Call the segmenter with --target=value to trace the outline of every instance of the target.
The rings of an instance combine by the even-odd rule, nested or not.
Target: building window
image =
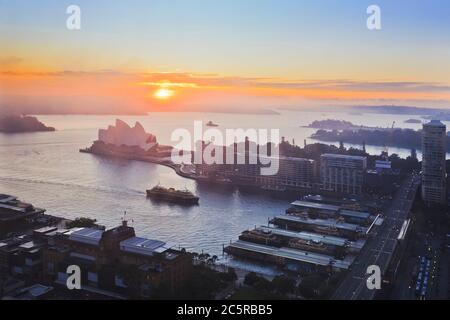
[[[88,272],[88,280],[89,282],[98,283],[98,274],[94,272]]]
[[[48,262],[47,265],[47,269],[49,274],[53,274],[54,272],[54,263],[52,262]]]
[[[120,277],[116,275],[115,278],[115,285],[118,287],[122,288],[126,288],[127,286],[124,281],[123,278]]]

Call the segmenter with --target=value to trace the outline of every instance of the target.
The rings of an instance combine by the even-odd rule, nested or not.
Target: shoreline
[[[184,165],[179,165],[174,163],[166,158],[161,158],[157,157],[133,155],[121,153],[93,151],[88,148],[84,149],[79,149],[79,152],[91,154],[97,156],[145,162],[164,166],[173,169],[178,176],[195,181],[198,183],[205,183],[213,185],[217,187],[234,188],[238,188],[244,191],[248,191],[261,193],[262,192],[270,194],[279,194],[290,195],[300,193],[308,194],[312,190],[298,189],[268,189],[255,185],[248,185],[225,181],[212,181],[207,178],[183,171]]]
[[[79,152],[84,153],[90,154],[98,156],[110,157],[129,160],[146,162],[164,166],[173,169],[177,175],[181,176],[181,177],[193,180],[199,180],[188,173],[182,171],[183,165],[178,165],[165,158],[161,158],[148,156],[142,156],[136,155],[122,154],[103,152],[97,152],[93,151],[88,148],[80,149]]]

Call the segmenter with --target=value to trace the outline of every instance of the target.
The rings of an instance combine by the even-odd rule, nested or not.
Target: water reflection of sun
[[[174,96],[175,92],[172,90],[162,87],[158,89],[153,93],[154,97],[160,100],[166,100]]]

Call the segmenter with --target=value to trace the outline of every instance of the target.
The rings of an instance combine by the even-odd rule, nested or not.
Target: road
[[[342,300],[370,300],[374,298],[376,290],[371,290],[367,288],[366,281],[368,275],[366,275],[367,267],[371,265],[378,265],[383,275],[388,267],[397,243],[397,238],[403,223],[409,216],[410,211],[416,195],[417,190],[420,184],[420,176],[416,175],[411,175],[403,181],[386,211],[383,216],[384,220],[381,226],[379,226],[368,236],[370,237],[359,255],[355,260],[345,277],[336,290],[331,299]]]

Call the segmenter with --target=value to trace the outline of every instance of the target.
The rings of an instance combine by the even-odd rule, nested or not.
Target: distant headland
[[[359,125],[354,124],[351,122],[344,120],[340,120],[328,119],[326,120],[318,120],[314,121],[310,124],[308,126],[304,126],[304,127],[317,129],[334,130],[351,130],[370,129],[374,129],[377,127],[370,127]]]
[[[303,127],[310,128],[328,130],[350,130],[354,131],[363,130],[384,130],[385,128],[378,127],[374,127],[352,124],[354,123],[344,120],[340,120],[329,119],[325,120],[316,120],[314,121],[310,124]]]
[[[14,133],[37,132],[50,132],[55,131],[55,128],[46,126],[46,125],[39,121],[36,117],[20,115],[9,115],[5,116],[0,116],[0,132],[9,133]]]
[[[382,146],[417,149],[421,148],[422,135],[420,130],[416,130],[403,128],[385,127],[379,127],[359,126],[345,120],[340,120],[328,119],[326,120],[317,120],[305,127],[310,128],[319,129],[309,137],[322,142],[339,142],[355,144],[364,144],[376,146]],[[407,123],[419,124],[423,122],[418,119],[409,119],[403,122]],[[447,136],[447,145],[450,149],[450,136]]]
[[[325,130],[321,129],[312,134],[311,138],[319,141],[328,142],[339,142],[355,144],[362,144],[364,143],[368,145],[379,146],[384,146],[404,148],[408,148],[421,149],[421,131],[417,131],[410,129],[403,129],[397,128],[395,129],[377,129],[369,130],[365,129],[357,130],[344,130],[340,131],[336,130]],[[450,139],[447,137],[447,144],[450,145]]]

